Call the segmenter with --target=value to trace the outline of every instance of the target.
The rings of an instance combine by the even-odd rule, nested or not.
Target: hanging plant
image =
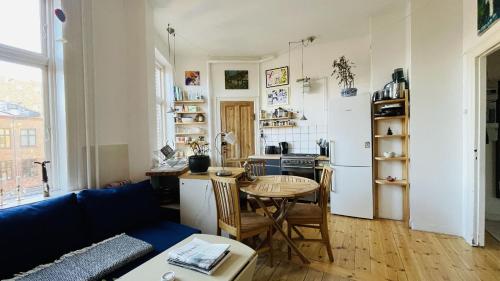
[[[335,77],[338,82],[339,87],[343,88],[341,92],[343,96],[355,96],[357,93],[357,89],[352,86],[354,86],[355,74],[350,70],[356,65],[344,56],[341,57],[333,61],[332,67],[333,69],[331,76],[335,76]]]

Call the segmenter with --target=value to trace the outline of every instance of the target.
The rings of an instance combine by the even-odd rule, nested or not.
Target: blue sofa
[[[10,278],[17,273],[29,270],[39,265],[52,262],[68,252],[74,251],[119,234],[124,233],[152,244],[154,248],[154,252],[112,273],[107,279],[115,278],[120,276],[194,233],[200,233],[200,230],[161,219],[160,210],[149,181],[139,183],[127,185],[119,188],[95,190],[85,190],[75,194],[71,194],[9,209],[0,210],[0,279]]]

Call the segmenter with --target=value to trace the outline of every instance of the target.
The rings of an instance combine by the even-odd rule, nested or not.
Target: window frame
[[[12,129],[10,128],[0,128],[0,149],[11,149],[12,143]],[[8,132],[8,134],[4,134],[3,132]],[[5,145],[2,144],[5,143]]]
[[[158,125],[156,107],[160,104],[162,119],[160,133],[161,135],[161,144],[157,142],[160,138],[157,134],[155,137],[155,146],[154,151],[161,149],[165,144],[169,144],[175,147],[175,130],[175,125],[173,119],[168,116],[168,111],[171,105],[173,105],[173,94],[170,93],[173,91],[173,70],[172,66],[165,58],[158,49],[155,48],[155,85],[154,98],[155,102],[154,106],[155,112],[155,134],[159,131],[157,125]],[[156,69],[161,68],[160,76],[161,80],[160,84],[162,88],[161,91],[162,92],[161,97],[158,97],[156,90]],[[172,139],[172,142],[168,142]]]
[[[20,146],[21,148],[34,147],[36,147],[37,143],[36,138],[37,134],[36,132],[36,128],[21,128],[19,129],[20,133],[19,131],[20,142],[19,140]],[[28,143],[23,145],[23,137],[26,139],[27,142]],[[31,142],[32,138],[32,136],[34,141],[33,143]],[[23,136],[23,132],[26,132],[25,136],[24,134]],[[33,134],[30,133],[33,132]]]
[[[55,177],[56,173],[54,171],[60,169],[53,159],[61,159],[61,152],[57,151],[59,139],[57,135],[57,131],[53,132],[54,125],[57,124],[57,120],[65,117],[57,113],[56,103],[58,102],[56,84],[56,49],[54,35],[55,31],[62,28],[62,24],[56,23],[52,12],[56,3],[60,4],[59,0],[40,0],[40,15],[41,48],[42,52],[38,53],[12,46],[7,45],[0,43],[0,61],[17,64],[25,66],[39,68],[42,73],[43,107],[44,129],[44,137],[42,141],[45,151],[45,160],[50,161],[54,164],[47,166],[48,175],[52,182],[53,190],[58,190],[57,186],[61,187],[61,176]],[[17,165],[15,160],[12,168],[17,170]],[[11,132],[11,135],[16,132]]]

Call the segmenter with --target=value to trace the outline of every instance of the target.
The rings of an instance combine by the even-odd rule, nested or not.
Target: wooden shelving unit
[[[372,138],[373,148],[373,196],[375,217],[378,217],[379,210],[378,197],[378,187],[382,185],[401,187],[403,191],[403,221],[409,225],[410,214],[409,205],[409,194],[410,184],[408,180],[409,176],[409,123],[410,119],[409,110],[409,91],[405,90],[405,99],[384,100],[372,102],[372,126],[373,134]],[[378,111],[381,106],[389,104],[398,104],[402,104],[404,109],[404,115],[398,116],[390,116],[378,117],[373,114]],[[382,163],[387,163],[383,165],[400,165],[402,169],[401,173],[402,177],[394,181],[390,181],[381,177],[381,167]],[[400,142],[402,150],[399,157],[388,157],[378,156],[384,152],[380,149],[382,141],[391,142]],[[400,134],[386,135],[379,134],[383,131],[381,126],[385,125],[389,122],[400,122],[401,130]]]
[[[291,117],[283,117],[267,118],[263,118],[259,120],[260,122],[260,127],[261,129],[272,128],[288,128],[295,127],[298,125],[293,121],[295,118],[293,116]],[[287,120],[291,121],[288,123],[292,123],[294,124],[282,125],[264,125],[264,122],[284,121],[285,121]]]
[[[189,146],[187,142],[191,140],[196,140],[200,137],[204,137],[206,139],[208,135],[206,128],[207,124],[207,117],[205,103],[206,105],[206,100],[202,99],[195,99],[191,100],[179,100],[173,101],[176,109],[175,115],[176,119],[175,126],[176,133],[175,134],[175,143],[176,147],[185,153],[189,150]],[[205,117],[205,121],[201,122],[198,122],[194,119],[193,122],[181,122],[181,118],[186,117],[193,117],[193,119],[200,114]],[[205,129],[202,133],[194,129],[198,127]],[[192,107],[192,111],[188,110]]]

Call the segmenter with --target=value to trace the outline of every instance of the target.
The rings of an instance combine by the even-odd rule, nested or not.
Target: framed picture
[[[249,89],[248,70],[225,70],[225,89]]]
[[[478,0],[478,8],[477,12],[478,16],[477,18],[478,22],[478,33],[481,34],[494,24],[499,18],[500,14],[500,0]]]
[[[282,67],[271,69],[265,71],[266,77],[266,88],[288,85],[289,83],[289,75],[288,66],[283,66],[285,67]]]
[[[200,86],[200,72],[198,71],[185,71],[185,85],[188,86]]]
[[[272,89],[268,90],[267,97],[267,105],[270,107],[280,106],[289,104],[289,89],[287,86],[286,88],[282,88]]]

